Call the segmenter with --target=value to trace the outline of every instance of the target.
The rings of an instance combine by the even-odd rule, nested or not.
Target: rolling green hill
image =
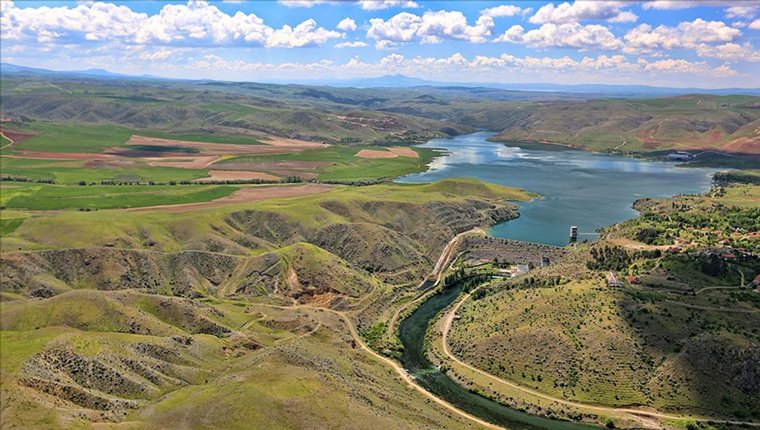
[[[446,243],[455,233],[515,217],[517,208],[506,200],[530,198],[524,192],[471,180],[452,180],[426,185],[385,184],[362,187],[337,186],[328,192],[296,198],[274,199],[171,213],[160,208],[138,212],[119,209],[33,213],[3,210],[3,248],[0,254],[0,342],[2,420],[24,428],[88,428],[95,423],[101,427],[156,428],[203,425],[220,428],[246,428],[250,425],[278,428],[320,427],[327,419],[338,428],[418,428],[420,423],[436,428],[468,428],[473,424],[440,408],[399,380],[388,366],[360,349],[344,318],[351,318],[361,331],[374,321],[366,309],[412,290],[431,268]],[[55,204],[55,199],[40,199],[26,190],[35,203]],[[89,187],[71,187],[82,192],[98,191]],[[23,195],[19,187],[8,204]],[[86,199],[90,196],[70,194],[69,198]]]
[[[745,96],[718,96],[694,95],[647,100],[591,100],[584,102],[556,102],[544,104],[505,126],[493,139],[505,142],[535,142],[560,144],[598,151],[609,150],[631,153],[643,153],[667,150],[712,150],[760,156],[760,111],[757,97]]]

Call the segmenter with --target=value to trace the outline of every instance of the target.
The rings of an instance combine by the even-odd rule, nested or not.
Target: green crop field
[[[24,149],[37,151],[56,152],[100,152],[104,149],[123,145],[131,136],[133,132],[125,127],[113,125],[101,125],[95,126],[80,124],[63,124],[35,122],[16,129],[36,135],[14,145],[14,149]]]
[[[2,202],[5,207],[11,209],[44,210],[79,209],[101,209],[124,208],[199,202],[208,201],[227,196],[239,188],[232,186],[172,185],[150,186],[103,186],[99,185],[89,186],[67,186],[43,184],[30,184],[24,183],[15,188],[2,188],[3,192]]]
[[[206,134],[172,133],[150,130],[141,130],[115,125],[92,125],[73,123],[36,122],[12,127],[16,131],[34,134],[34,136],[14,145],[14,149],[21,149],[51,152],[72,152],[95,153],[101,152],[107,148],[123,146],[133,135],[140,135],[150,137],[198,142],[256,145],[261,144],[259,140],[246,136],[233,136]]]
[[[420,158],[406,157],[375,159],[357,157],[356,154],[363,149],[368,149],[384,151],[384,147],[361,147],[338,145],[334,145],[327,148],[304,151],[300,153],[273,155],[232,157],[219,162],[219,164],[230,164],[285,161],[322,162],[331,164],[314,169],[318,174],[318,179],[323,180],[355,181],[369,179],[392,178],[424,170],[427,166],[438,153],[438,151],[426,148],[413,148],[418,154]]]
[[[192,180],[208,176],[206,170],[169,167],[157,167],[138,164],[133,167],[86,167],[85,161],[75,160],[46,160],[14,158],[2,156],[0,160],[0,167],[3,176],[23,177],[33,179],[48,179],[64,184],[76,184],[82,181],[90,182],[111,181],[123,182],[148,181],[163,182]]]

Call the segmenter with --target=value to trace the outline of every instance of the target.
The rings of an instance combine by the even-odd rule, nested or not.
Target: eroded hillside
[[[152,428],[204,419],[215,426],[244,428],[247,419],[279,428],[326,420],[356,429],[357,416],[373,426],[383,422],[392,427],[414,427],[413,423],[426,422],[433,427],[461,427],[464,423],[426,405],[423,397],[410,393],[398,379],[389,378],[389,369],[361,351],[344,315],[370,322],[381,305],[424,279],[448,241],[457,233],[516,217],[516,206],[506,200],[528,198],[524,193],[471,180],[452,180],[426,185],[379,185],[359,188],[341,187],[316,195],[181,212],[108,210],[89,212],[32,213],[4,237],[1,259],[3,361],[3,419],[25,428],[67,427],[90,422],[123,422]],[[298,413],[282,409],[284,398]],[[28,410],[48,411],[33,418]],[[229,414],[248,417],[232,421]]]

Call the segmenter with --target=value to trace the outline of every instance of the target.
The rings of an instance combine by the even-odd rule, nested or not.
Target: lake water
[[[430,182],[445,178],[472,177],[486,181],[524,189],[539,194],[543,197],[520,205],[520,218],[492,227],[490,232],[493,236],[563,246],[569,243],[569,229],[572,224],[578,226],[579,234],[578,240],[596,239],[596,229],[637,216],[631,206],[634,201],[643,197],[666,197],[688,193],[700,193],[709,189],[714,169],[676,167],[673,163],[640,160],[626,157],[595,154],[584,151],[564,149],[528,149],[485,140],[493,133],[480,132],[448,139],[433,140],[420,147],[446,149],[447,154],[434,160],[428,171],[399,178],[399,182]]]

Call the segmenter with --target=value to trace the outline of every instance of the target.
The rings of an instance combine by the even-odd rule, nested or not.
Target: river
[[[426,182],[455,177],[474,177],[486,181],[525,189],[541,195],[540,199],[520,204],[520,218],[492,227],[489,234],[498,237],[562,246],[568,244],[570,224],[579,226],[580,240],[596,238],[596,229],[636,216],[631,204],[640,197],[668,197],[678,194],[703,192],[709,189],[713,169],[680,168],[670,163],[643,160],[564,149],[530,149],[488,142],[489,133],[475,133],[451,139],[433,140],[422,147],[443,149],[447,154],[434,160],[428,171],[400,178],[398,182]],[[399,336],[404,348],[400,361],[406,370],[426,389],[461,409],[490,422],[512,429],[580,430],[599,427],[584,424],[552,420],[524,413],[473,393],[459,385],[426,360],[424,340],[426,330],[436,315],[459,296],[461,288],[448,289],[431,297],[399,325]]]
[[[634,201],[642,197],[668,197],[678,194],[703,192],[709,189],[714,169],[676,167],[673,163],[640,160],[621,156],[603,155],[561,148],[529,149],[486,141],[492,133],[481,132],[448,139],[437,139],[420,146],[445,150],[447,155],[436,158],[428,171],[399,178],[399,182],[430,182],[446,178],[461,177],[474,177],[486,181],[524,189],[542,195],[540,199],[520,204],[520,218],[492,227],[489,234],[498,237],[564,246],[568,243],[570,225],[579,226],[579,240],[597,238],[596,229],[637,216],[631,206]]]

